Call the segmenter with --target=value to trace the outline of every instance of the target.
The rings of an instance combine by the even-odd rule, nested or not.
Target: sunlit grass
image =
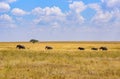
[[[105,42],[99,43],[101,42],[65,42],[44,42],[42,43],[34,43],[36,44],[28,43],[0,43],[0,79],[119,79],[120,77],[120,43],[108,42],[107,43]],[[106,46],[108,49],[108,51],[103,51],[97,50],[99,51],[94,51],[89,48],[94,47],[99,47],[102,46]],[[28,49],[24,49],[22,50],[16,49],[16,45],[19,44],[23,44]],[[54,47],[53,48],[53,50],[45,50],[44,48],[46,45]],[[86,50],[82,51],[81,51],[76,48],[80,47],[78,46],[86,48]]]

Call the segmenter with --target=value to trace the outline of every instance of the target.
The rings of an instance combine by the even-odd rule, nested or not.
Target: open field
[[[2,43],[1,41],[0,46],[0,79],[120,79],[120,42],[43,42],[32,44],[34,43],[20,42],[6,42]],[[93,50],[91,50],[92,47],[96,47],[98,48],[102,46],[106,46],[108,49],[107,51]],[[26,49],[20,49],[22,50],[16,49],[16,45],[18,44],[22,44],[25,45]],[[51,50],[45,50],[45,46],[51,46],[54,48]],[[84,51],[76,49],[79,47],[84,47],[85,49]]]

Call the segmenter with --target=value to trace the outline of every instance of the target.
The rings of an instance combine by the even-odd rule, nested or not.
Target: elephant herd
[[[23,45],[19,45],[21,44],[15,46],[17,47],[15,48],[20,49],[25,49],[27,48]],[[45,46],[45,49],[53,49],[53,47],[49,46]]]
[[[93,50],[104,50],[102,51],[107,50],[109,49],[107,47],[103,47],[97,48],[93,47],[93,48],[90,49]],[[21,49],[25,49],[27,48],[23,45],[17,45],[16,48]],[[50,46],[45,46],[46,51],[47,50],[50,50],[54,48]],[[84,50],[86,49],[82,47],[78,47],[78,50]]]
[[[94,47],[90,49],[93,50],[108,50],[108,48],[107,47],[103,47],[97,48]],[[78,47],[79,50],[84,50],[86,49],[82,47]]]

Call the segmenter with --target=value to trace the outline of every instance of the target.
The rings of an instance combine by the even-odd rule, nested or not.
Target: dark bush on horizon
[[[39,42],[39,41],[35,39],[31,39],[30,41],[31,43],[35,43]]]

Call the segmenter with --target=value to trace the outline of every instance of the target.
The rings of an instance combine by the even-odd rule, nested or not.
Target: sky
[[[120,41],[120,0],[0,0],[0,40],[1,42],[18,41],[28,41],[31,39],[36,39],[40,41]]]

